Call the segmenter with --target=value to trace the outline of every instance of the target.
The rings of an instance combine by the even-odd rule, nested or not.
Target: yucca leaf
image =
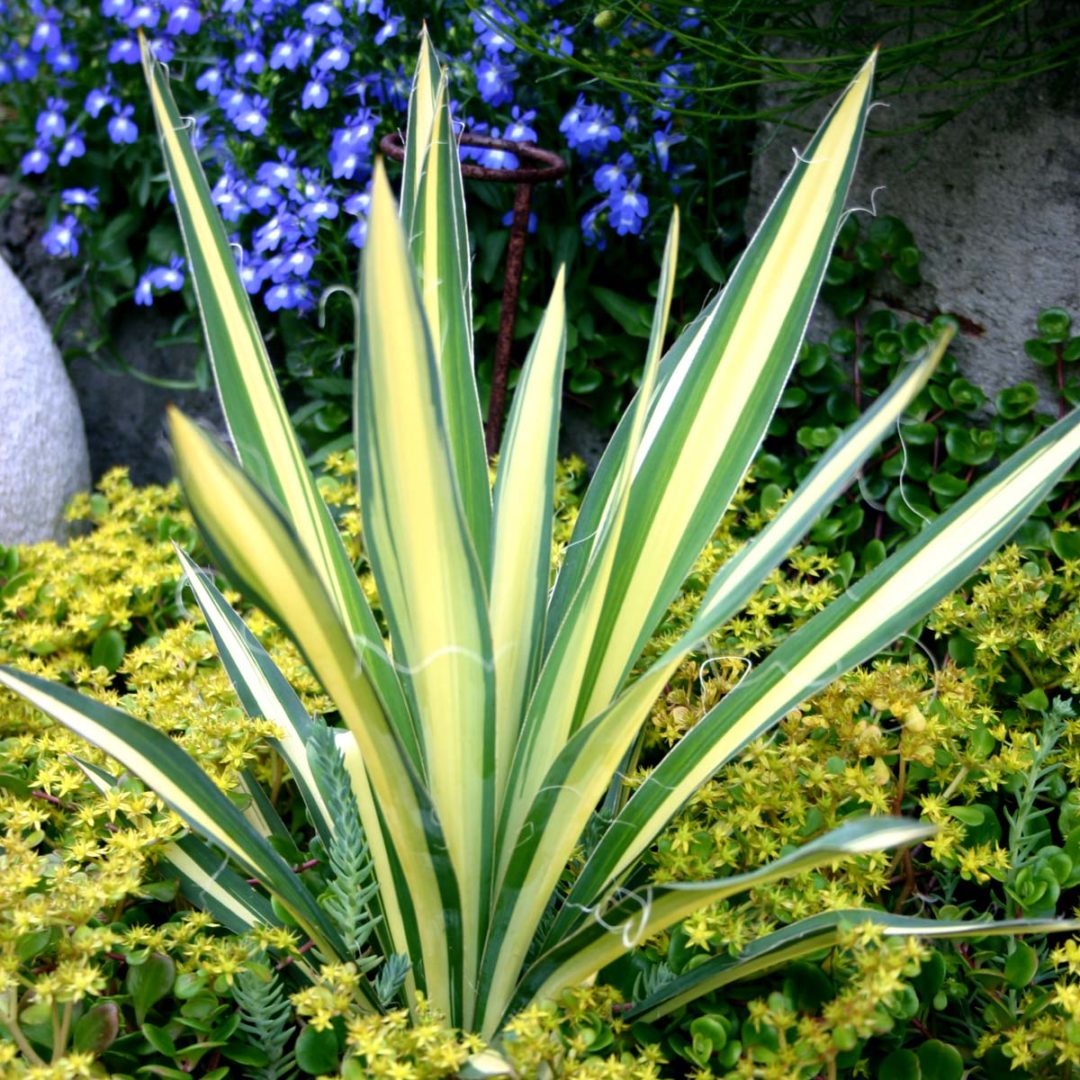
[[[143,64],[202,323],[208,352],[228,427],[239,458],[256,483],[275,500],[297,534],[336,610],[357,640],[381,644],[378,627],[332,517],[318,491],[295,434],[272,369],[251,303],[237,270],[233,251],[203,172],[169,88],[165,68],[154,60],[149,43],[140,35]],[[385,662],[378,647],[365,656],[372,682],[387,713],[409,751],[418,754],[410,713],[393,668]]]
[[[429,787],[461,888],[465,971],[475,972],[481,931],[486,924],[494,840],[494,681],[486,589],[462,509],[448,443],[439,376],[404,237],[385,172],[377,162],[362,273],[362,334],[356,374],[356,431],[361,505],[368,555],[391,630],[395,659],[420,721]]]
[[[196,906],[209,912],[219,924],[237,933],[245,933],[257,926],[279,926],[280,922],[274,914],[270,903],[228,865],[228,857],[214,851],[194,835],[186,835],[162,848],[157,866],[177,881],[183,895]],[[118,779],[100,767],[75,757],[75,763],[97,789],[104,793],[117,785]]]
[[[838,438],[769,523],[718,571],[705,593],[691,633],[639,678],[604,716],[603,723],[595,728],[593,741],[609,746],[612,739],[622,740],[628,736],[623,725],[634,725],[649,707],[643,696],[659,694],[680,661],[697,643],[737,613],[795,545],[853,481],[862,466],[921,391],[940,362],[956,330],[953,322],[946,322],[937,335],[863,415]],[[626,789],[620,772],[613,779],[605,806],[610,813],[621,807]],[[579,752],[591,755],[592,751],[583,746]]]
[[[694,336],[650,404],[647,429],[633,463],[634,481],[627,518],[631,524],[621,539],[603,614],[592,642],[585,677],[574,707],[574,727],[598,713],[616,694],[653,629],[715,529],[760,444],[786,382],[829,259],[864,130],[874,65],[872,56],[835,107],[795,166],[724,290],[690,332]],[[576,589],[575,578],[561,574],[555,593]],[[609,450],[622,461],[628,449],[617,437]],[[599,514],[592,508],[582,514],[590,527]],[[557,594],[552,607],[569,610],[567,601]],[[596,496],[605,506],[611,497],[601,489]]]
[[[943,920],[894,915],[870,909],[851,909],[823,913],[797,922],[759,938],[737,957],[717,956],[673,979],[643,1001],[635,1002],[626,1015],[627,1020],[651,1021],[664,1016],[700,996],[735,982],[755,977],[840,943],[843,928],[868,923],[880,928],[884,937],[909,937],[943,939],[966,938],[1074,931],[1080,928],[1079,920],[1035,918],[1003,921]]]
[[[537,686],[528,706],[514,760],[508,798],[508,814],[502,829],[508,837],[516,835],[522,817],[549,767],[574,730],[574,703],[585,672],[591,646],[600,628],[608,587],[617,569],[617,555],[625,528],[633,528],[627,517],[632,492],[634,455],[646,431],[647,408],[657,377],[673,292],[679,241],[679,217],[676,209],[672,216],[664,252],[651,332],[639,394],[632,408],[633,416],[628,438],[628,450],[592,546],[590,560],[572,604],[544,660]],[[502,867],[509,856],[509,848],[503,847]]]
[[[442,391],[446,433],[465,517],[482,573],[487,577],[490,561],[492,503],[486,449],[473,361],[471,264],[460,162],[452,125],[448,84],[445,75],[439,81],[430,133],[408,237]]]
[[[408,875],[409,891],[395,893],[401,912],[401,920],[389,919],[390,926],[405,926],[416,947],[412,952],[430,983],[429,995],[443,1009],[460,1009],[461,972],[450,967],[459,957],[459,902],[456,884],[434,808],[395,731],[385,717],[360,655],[293,530],[276,508],[212,439],[174,409],[168,415],[178,472],[186,498],[217,564],[235,586],[245,591],[293,637],[312,670],[336,704],[358,746],[374,797],[366,801],[357,793],[380,879],[389,878],[395,857]],[[385,846],[373,841],[381,829]],[[406,942],[397,942],[398,951],[405,951]]]
[[[502,443],[495,490],[494,529],[490,611],[496,679],[496,785],[499,792],[504,790],[524,708],[536,679],[543,642],[545,610],[549,589],[554,488],[566,336],[565,323],[564,269],[560,269],[549,304],[537,330],[517,386]]]
[[[847,822],[836,829],[759,868],[725,878],[701,882],[651,885],[646,883],[618,894],[610,905],[594,907],[587,915],[580,928],[537,959],[525,974],[507,1011],[513,1012],[534,1000],[552,999],[565,987],[579,984],[653,934],[663,931],[702,907],[742,893],[747,890],[862,854],[913,844],[930,837],[936,827],[896,817],[873,817]]]
[[[311,721],[301,701],[263,647],[215,586],[209,575],[203,573],[181,549],[175,548],[188,584],[215,640],[221,660],[243,706],[249,716],[263,718],[276,724],[282,730],[282,737],[274,741],[275,748],[288,766],[298,786],[312,820],[324,843],[329,844],[332,831],[326,808],[321,798],[307,759],[306,745],[311,733]]]
[[[609,514],[602,521],[592,561],[565,624],[548,657],[530,704],[514,755],[500,826],[500,855],[496,915],[486,943],[480,989],[481,1007],[488,1011],[489,993],[495,1001],[502,1001],[515,974],[525,957],[548,898],[539,892],[524,895],[504,878],[508,863],[518,854],[518,845],[507,842],[521,834],[522,820],[553,757],[565,742],[571,713],[562,705],[572,697],[609,578],[625,518],[632,474],[628,459],[615,486]],[[656,378],[673,293],[679,234],[678,215],[675,211],[669,229],[642,384],[630,437],[630,446],[640,439],[645,425],[645,405]],[[538,833],[530,832],[525,842],[529,851],[544,832],[558,844],[567,840],[564,833],[554,836],[551,822],[543,821]]]
[[[407,126],[404,138],[404,158],[401,194],[401,218],[407,232],[412,230],[424,162],[431,139],[432,126],[436,113],[436,100],[441,76],[439,60],[425,23],[421,31],[420,50],[408,103]]]
[[[280,815],[254,776],[252,770],[248,769],[239,774],[239,789],[247,798],[247,804],[243,808],[244,816],[260,835],[269,840],[275,837],[285,840],[291,839],[292,833],[282,820]]]
[[[251,875],[260,879],[281,901],[327,957],[343,957],[343,946],[336,932],[292,870],[246,820],[243,814],[170,736],[126,713],[63,686],[8,667],[0,667],[0,683],[18,694],[59,723],[104,752],[137,777],[193,829],[241,865]]]
[[[915,537],[787,639],[694,726],[649,775],[605,833],[584,867],[556,924],[557,935],[579,920],[574,911],[592,905],[625,874],[670,818],[704,781],[790,710],[844,672],[879,651],[921,618],[939,599],[964,581],[1049,493],[1056,481],[1080,452],[1080,413],[1080,409],[1051,427],[1009,459]],[[676,652],[692,639],[700,640],[717,627],[708,613],[697,619]]]

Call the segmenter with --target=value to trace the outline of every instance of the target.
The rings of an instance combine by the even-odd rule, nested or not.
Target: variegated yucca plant
[[[163,858],[188,895],[235,931],[285,918],[302,928],[324,960],[357,962],[366,1006],[382,1008],[407,965],[402,992],[412,1002],[419,990],[455,1024],[491,1038],[517,1009],[589,979],[629,949],[703,906],[798,872],[926,838],[923,824],[889,816],[852,821],[759,869],[706,882],[651,884],[641,858],[698,787],[818,688],[890,643],[969,576],[1041,501],[1080,451],[1080,412],[1049,428],[759,662],[629,793],[621,778],[652,704],[682,661],[733,615],[852,480],[924,385],[952,336],[945,325],[890,390],[839,439],[770,523],[713,578],[688,631],[642,671],[634,665],[746,474],[789,376],[841,219],[867,115],[875,60],[866,62],[796,164],[725,288],[663,354],[678,247],[678,217],[671,223],[641,386],[592,479],[562,565],[551,586],[552,501],[566,329],[563,274],[559,276],[518,382],[491,492],[473,363],[469,240],[446,80],[425,38],[412,93],[399,212],[382,165],[376,166],[358,302],[355,386],[355,447],[364,542],[390,641],[383,634],[293,432],[223,226],[161,68],[143,44],[144,65],[214,370],[238,459],[175,410],[169,418],[178,472],[192,510],[221,571],[289,632],[339,711],[340,731],[312,718],[222,594],[181,554],[185,572],[246,712],[277,723],[277,743],[336,877],[328,895],[316,898],[270,843],[285,827],[254,784],[240,802],[217,788],[177,744],[148,724],[61,686],[6,668],[0,680],[144,780],[192,829]],[[1057,922],[935,922],[866,910],[821,914],[765,936],[738,958],[718,957],[662,986],[632,1014],[654,1017],[699,994],[828,946],[844,920],[873,920],[889,935],[981,935],[1065,926]],[[116,778],[87,768],[101,786]]]

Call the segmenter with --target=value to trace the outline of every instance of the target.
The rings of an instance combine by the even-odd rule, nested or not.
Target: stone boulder
[[[64,538],[63,509],[75,492],[88,488],[90,479],[87,445],[79,404],[61,358],[42,315],[5,260],[0,257],[0,544],[14,545]]]

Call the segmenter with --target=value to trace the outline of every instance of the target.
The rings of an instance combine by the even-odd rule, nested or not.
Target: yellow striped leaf
[[[255,481],[273,499],[295,530],[338,614],[358,640],[381,643],[377,625],[332,518],[314,483],[281,397],[249,297],[238,272],[233,251],[204,174],[170,90],[165,68],[154,60],[148,42],[140,36],[143,64],[202,323],[207,347],[229,431],[241,462]],[[412,719],[394,671],[376,647],[365,658],[381,702],[417,765],[419,754]]]
[[[416,956],[431,999],[448,1011],[460,1009],[460,971],[450,970],[456,947],[457,885],[444,854],[445,843],[428,796],[395,731],[386,718],[353,639],[343,625],[296,535],[274,506],[208,436],[176,410],[170,410],[169,419],[179,478],[190,506],[215,560],[232,582],[245,591],[292,636],[356,739],[377,803],[379,817],[373,817],[373,806],[363,824],[369,838],[384,826],[411,884],[407,894],[397,893],[404,923],[413,925],[420,947]],[[379,880],[390,877],[390,855],[379,865],[380,848],[372,845]]]
[[[461,889],[465,978],[474,972],[489,897],[494,825],[494,703],[493,668],[485,587],[462,509],[448,445],[439,376],[405,241],[384,170],[377,162],[362,273],[362,330],[356,382],[356,432],[361,501],[368,553],[390,628],[395,658],[420,723],[429,787]]]

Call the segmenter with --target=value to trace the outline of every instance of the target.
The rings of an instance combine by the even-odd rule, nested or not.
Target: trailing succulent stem
[[[372,902],[378,894],[378,883],[375,878],[369,848],[364,836],[358,808],[344,760],[331,730],[321,719],[312,724],[308,750],[315,777],[330,817],[332,832],[327,852],[331,874],[328,891],[322,902],[334,921],[348,952],[348,957],[363,971],[376,966],[380,961],[367,950],[369,940],[381,917],[372,911]]]

